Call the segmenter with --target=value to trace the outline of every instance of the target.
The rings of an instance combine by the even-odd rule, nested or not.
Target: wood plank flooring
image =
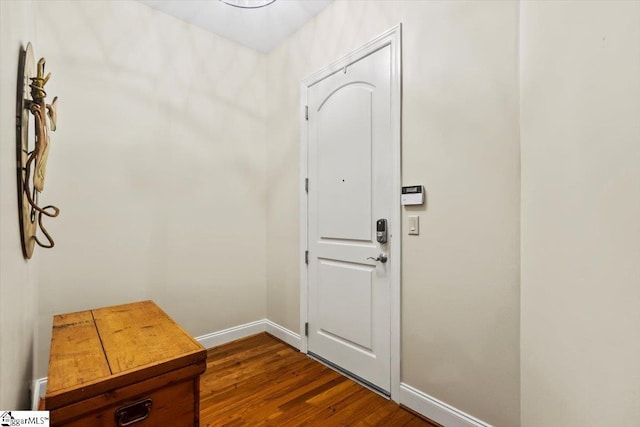
[[[207,372],[201,377],[200,426],[210,426],[410,426],[434,426],[411,413],[319,363],[267,334],[262,333],[208,350]]]

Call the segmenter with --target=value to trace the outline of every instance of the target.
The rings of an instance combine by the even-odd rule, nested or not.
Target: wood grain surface
[[[128,304],[92,310],[95,321],[112,374],[116,374],[171,360],[197,352],[201,352],[204,348],[181,328],[152,301],[144,301],[136,303]],[[135,347],[140,351],[131,351]]]
[[[194,365],[143,381],[107,392],[90,398],[73,403],[51,411],[51,418],[56,425],[64,425],[77,419],[96,417],[96,413],[104,413],[106,409],[122,406],[122,402],[130,402],[143,398],[158,395],[164,395],[167,388],[174,384],[187,381],[191,386],[185,396],[189,398],[187,408],[191,418],[193,418],[194,408],[199,406],[198,395],[195,390],[199,384],[198,377],[202,371]],[[180,410],[186,410],[181,406]]]
[[[134,303],[54,316],[47,389],[44,401],[45,410],[53,410],[87,400],[105,393],[113,394],[115,390],[188,367],[189,375],[197,377],[206,367],[206,350],[155,304],[151,300]]]
[[[187,380],[169,385],[162,389],[142,395],[139,400],[152,399],[152,406],[148,418],[131,425],[134,427],[194,427],[198,420],[194,420],[193,407],[193,384]],[[122,403],[115,403],[96,412],[89,413],[75,420],[64,423],[64,427],[119,427],[115,417],[116,411],[122,407]],[[51,418],[54,419],[54,413]]]
[[[428,422],[319,363],[267,334],[263,333],[208,350],[207,371],[201,378],[200,420],[202,426],[417,426],[437,427]]]
[[[47,386],[47,390],[56,391],[76,387],[92,381],[110,376],[111,372],[103,353],[100,338],[95,328],[91,311],[82,312],[59,315],[54,316]]]

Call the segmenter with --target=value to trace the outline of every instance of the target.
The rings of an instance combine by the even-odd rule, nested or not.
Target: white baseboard
[[[207,349],[214,347],[236,340],[260,333],[265,331],[265,319],[256,321],[233,327],[201,336],[195,337],[196,340]]]
[[[237,326],[220,331],[205,335],[196,337],[196,340],[206,348],[210,348],[263,332],[266,332],[294,347],[300,349],[301,336],[267,319],[261,319],[261,320]]]
[[[34,380],[31,389],[32,396],[31,397],[32,406],[31,410],[36,411],[38,410],[38,406],[40,398],[43,398],[46,392],[47,377]]]
[[[299,350],[301,346],[301,336],[265,318],[265,331],[270,334],[286,343],[295,348]]]
[[[404,383],[401,383],[400,390],[400,403],[405,406],[446,427],[492,427],[491,425],[475,418],[423,392]]]
[[[266,332],[281,340],[299,350],[301,342],[301,336],[267,319],[259,320],[201,336],[195,338],[204,348],[210,348],[263,332]],[[32,410],[37,410],[39,399],[45,395],[46,391],[47,377],[34,380],[32,387]]]

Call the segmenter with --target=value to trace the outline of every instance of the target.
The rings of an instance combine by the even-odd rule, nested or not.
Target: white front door
[[[387,243],[379,243],[376,238],[377,220],[392,221],[392,211],[400,201],[394,199],[394,139],[392,134],[391,69],[391,47],[387,45],[310,86],[307,92],[308,114],[308,248],[309,252],[308,283],[308,352],[356,376],[388,394],[390,390],[391,284],[391,240],[400,238],[388,232]]]

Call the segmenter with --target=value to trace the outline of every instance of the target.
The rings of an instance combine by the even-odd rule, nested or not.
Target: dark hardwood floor
[[[267,334],[263,333],[211,349],[208,353],[207,371],[201,378],[200,426],[207,426],[435,426],[330,369]]]

